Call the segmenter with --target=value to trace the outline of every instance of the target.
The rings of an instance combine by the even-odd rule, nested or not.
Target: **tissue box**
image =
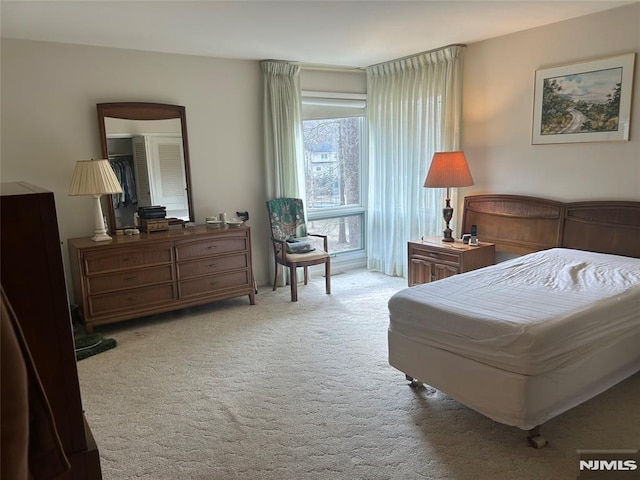
[[[287,240],[287,253],[295,254],[298,253],[307,253],[315,250],[311,242],[305,237],[299,238],[293,238]]]

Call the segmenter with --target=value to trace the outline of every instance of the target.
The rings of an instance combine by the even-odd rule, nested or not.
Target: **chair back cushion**
[[[307,232],[302,199],[294,198],[277,198],[272,200],[267,201],[267,205],[273,238],[284,240],[294,238],[307,237]]]

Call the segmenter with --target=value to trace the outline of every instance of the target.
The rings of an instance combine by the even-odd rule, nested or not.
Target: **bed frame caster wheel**
[[[408,375],[405,375],[406,379],[409,383],[409,385],[410,387],[415,389],[422,388],[423,386],[423,384],[421,382],[414,378]]]
[[[528,442],[533,448],[538,449],[545,447],[548,443],[544,436],[542,436],[538,428],[533,428],[535,429],[530,430],[527,437]]]
[[[547,441],[543,436],[540,435],[532,437],[528,437],[528,441],[531,446],[536,449],[540,449],[544,447],[549,443]]]

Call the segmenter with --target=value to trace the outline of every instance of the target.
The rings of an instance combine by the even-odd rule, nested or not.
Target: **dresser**
[[[250,228],[246,226],[215,228],[199,226],[194,229],[174,230],[146,233],[130,236],[114,236],[111,241],[95,242],[88,238],[75,238],[68,241],[75,302],[81,306],[88,333],[96,326],[207,303],[228,298],[248,295],[251,306],[255,304],[255,287],[252,270]]]
[[[459,240],[452,242],[443,242],[440,237],[430,237],[408,242],[408,285],[412,286],[437,280],[491,265],[495,263],[495,244],[480,242],[478,246],[470,246]]]
[[[24,182],[1,183],[1,239],[0,258],[2,287],[15,314],[55,420],[56,428],[65,453],[72,469],[60,478],[78,480],[102,478],[98,449],[83,413],[75,354],[74,339],[66,286],[54,197],[52,192]],[[12,393],[2,390],[2,398]]]

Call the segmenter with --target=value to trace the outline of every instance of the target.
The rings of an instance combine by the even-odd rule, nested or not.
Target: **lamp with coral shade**
[[[449,225],[453,215],[453,209],[450,204],[450,188],[470,186],[474,184],[464,153],[461,151],[452,151],[450,152],[436,152],[433,157],[424,185],[427,188],[446,188],[446,204],[443,210],[443,216],[446,226],[443,232],[442,242],[454,242],[451,229]]]
[[[91,240],[98,241],[106,241],[112,239],[107,233],[101,206],[100,199],[101,195],[106,194],[111,194],[122,193],[122,188],[108,160],[104,159],[98,160],[82,160],[77,162],[73,174],[69,191],[69,195],[73,196],[78,195],[89,195],[94,197],[94,211],[95,233]]]

